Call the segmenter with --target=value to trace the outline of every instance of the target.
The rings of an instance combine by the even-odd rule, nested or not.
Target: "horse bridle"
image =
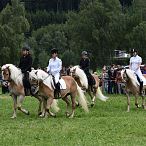
[[[6,71],[4,70],[7,69],[9,73],[9,77],[7,81],[6,79],[5,81],[12,82],[12,79],[10,78],[11,74],[10,69],[9,71],[9,66],[2,70],[2,72]]]

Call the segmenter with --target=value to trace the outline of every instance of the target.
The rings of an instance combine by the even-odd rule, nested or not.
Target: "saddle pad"
[[[144,86],[146,85],[146,79],[144,75],[143,75],[142,79],[143,83],[143,87]],[[135,77],[138,85],[140,85],[140,84],[137,79],[136,74]]]
[[[60,85],[60,89],[64,89],[65,90],[66,89],[66,85],[65,81],[61,78],[59,81]]]

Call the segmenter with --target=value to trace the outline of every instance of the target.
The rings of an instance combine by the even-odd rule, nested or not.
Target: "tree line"
[[[13,63],[17,65],[19,61],[20,50],[22,46],[28,45],[31,49],[35,67],[43,67],[47,66],[50,55],[50,50],[55,47],[58,48],[61,59],[62,58],[64,67],[72,64],[74,65],[79,63],[80,53],[84,50],[88,51],[90,56],[91,61],[91,65],[93,69],[100,67],[105,64],[110,64],[114,62],[113,57],[113,53],[115,49],[119,49],[128,51],[132,48],[136,48],[139,52],[142,57],[144,62],[146,61],[146,51],[144,51],[146,48],[145,44],[146,40],[146,4],[145,0],[129,1],[123,9],[122,1],[116,0],[83,0],[75,2],[74,0],[68,2],[78,5],[69,9],[67,5],[61,4],[65,7],[66,6],[67,8],[62,8],[57,10],[53,10],[54,6],[51,11],[51,4],[46,6],[39,5],[39,1],[28,0],[23,0],[23,2],[18,0],[12,0],[10,5],[8,4],[0,13],[0,47],[1,51],[0,56],[0,65],[7,63]],[[50,3],[54,1],[45,1]],[[65,11],[61,10],[65,9]]]

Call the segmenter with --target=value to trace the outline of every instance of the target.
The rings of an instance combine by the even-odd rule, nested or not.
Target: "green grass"
[[[45,119],[38,118],[37,113],[38,103],[36,99],[32,97],[26,97],[23,106],[31,111],[29,117],[18,111],[17,119],[9,119],[12,115],[12,99],[8,95],[4,96],[0,95],[0,144],[5,146],[9,145],[24,146],[89,146],[118,145],[137,145],[146,145],[146,111],[141,109],[136,109],[134,105],[134,98],[132,98],[130,114],[126,112],[127,105],[126,104],[126,97],[124,96],[110,95],[110,99],[106,102],[96,101],[96,105],[92,108],[90,108],[90,111],[87,115],[81,108],[77,108],[76,110],[74,119],[69,119],[65,117],[65,104],[60,99],[59,104],[61,109],[56,118],[43,118]]]

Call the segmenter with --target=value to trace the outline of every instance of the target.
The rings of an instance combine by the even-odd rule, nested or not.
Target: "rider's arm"
[[[132,63],[132,58],[130,58],[129,69],[131,69]]]
[[[47,69],[48,74],[49,73],[51,68],[50,67],[50,59],[49,62]]]

